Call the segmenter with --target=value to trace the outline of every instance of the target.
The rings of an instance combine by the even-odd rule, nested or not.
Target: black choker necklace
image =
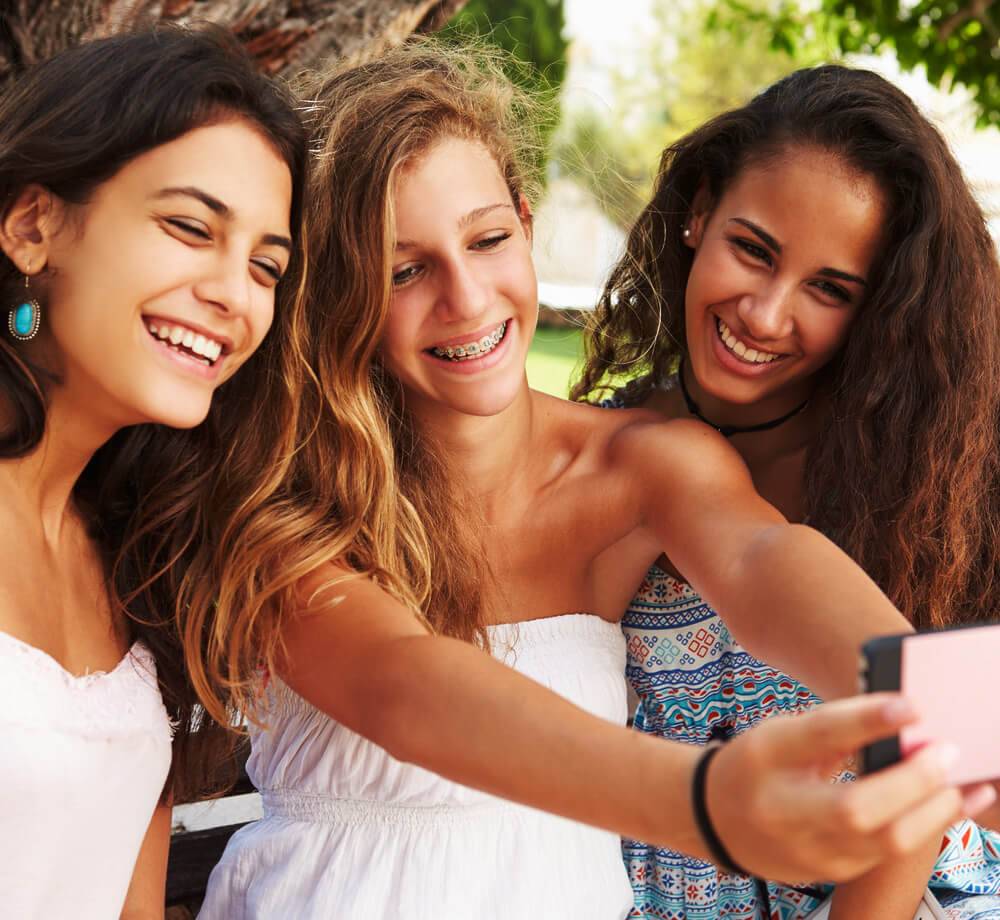
[[[809,398],[786,414],[778,418],[759,424],[745,427],[729,425],[719,425],[705,417],[688,392],[684,377],[684,370],[685,364],[682,357],[679,368],[678,373],[679,384],[688,412],[694,417],[709,425],[727,438],[735,434],[758,432],[776,428],[800,413],[809,405]]]

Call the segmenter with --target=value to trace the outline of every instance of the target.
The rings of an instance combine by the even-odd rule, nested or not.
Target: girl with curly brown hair
[[[739,109],[722,114],[666,149],[652,199],[630,231],[625,254],[613,270],[588,333],[586,368],[573,396],[651,410],[666,419],[700,419],[720,431],[741,455],[759,492],[791,521],[803,521],[825,533],[863,567],[917,628],[993,619],[1000,572],[1000,282],[995,245],[959,168],[942,138],[906,95],[872,72],[827,66],[793,73]],[[622,622],[629,639],[628,676],[641,699],[635,725],[646,733],[697,744],[737,734],[772,714],[810,708],[818,698],[782,670],[753,657],[730,635],[731,611],[705,602],[690,584],[684,562],[667,554],[650,569]],[[783,918],[805,916],[824,897],[761,883],[647,844],[627,841],[625,851],[641,916],[751,917],[766,905]],[[962,901],[963,892],[1000,893],[1000,838],[967,823],[949,832],[932,880],[947,903]],[[827,640],[822,627],[809,641],[821,656]],[[845,916],[861,916],[862,907],[841,905]]]

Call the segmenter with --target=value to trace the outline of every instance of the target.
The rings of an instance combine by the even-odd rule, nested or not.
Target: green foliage
[[[744,104],[756,92],[800,66],[829,58],[832,49],[820,42],[799,49],[795,58],[775,45],[767,28],[749,23],[740,31],[719,26],[706,32],[704,24],[716,6],[711,0],[692,0],[683,4],[670,0],[654,0],[649,24],[636,49],[612,76],[610,109],[598,110],[592,107],[571,113],[557,139],[553,155],[562,170],[589,189],[609,217],[622,226],[629,226],[650,196],[661,153],[672,142],[720,112]]]
[[[979,126],[1000,125],[1000,5],[994,0],[917,0],[908,3],[897,0],[819,0],[819,9],[797,0],[781,0],[765,10],[741,0],[726,0],[707,20],[708,30],[742,34],[749,28],[769,30],[773,46],[795,54],[806,44],[820,39],[832,42],[843,53],[877,53],[886,48],[894,49],[901,66],[908,71],[923,65],[930,83],[946,90],[959,83],[969,89],[977,109]]]
[[[559,89],[565,77],[567,40],[562,35],[565,23],[562,0],[471,0],[448,24],[448,29],[482,35],[509,51],[518,60],[532,66],[514,75],[519,82],[532,84],[531,88]]]
[[[507,73],[513,82],[527,90],[542,103],[540,131],[544,161],[551,137],[560,119],[559,91],[565,78],[568,41],[562,36],[565,23],[563,0],[470,0],[439,34],[459,39],[470,36],[482,37],[509,52],[513,56]],[[540,168],[538,173],[544,177],[544,170]]]

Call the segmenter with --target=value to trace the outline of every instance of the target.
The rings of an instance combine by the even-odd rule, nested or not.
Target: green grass
[[[527,372],[530,385],[534,388],[553,395],[567,397],[573,372],[580,370],[582,358],[582,334],[578,328],[549,328],[537,329],[527,357]]]

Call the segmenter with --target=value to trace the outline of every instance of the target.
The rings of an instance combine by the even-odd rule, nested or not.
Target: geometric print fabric
[[[621,621],[628,648],[627,676],[640,700],[634,723],[636,730],[673,740],[700,745],[734,736],[776,713],[805,711],[821,701],[797,681],[752,657],[736,643],[722,619],[684,582],[653,565]],[[805,892],[769,883],[766,904],[752,879],[719,871],[715,866],[671,851],[624,839],[623,853],[635,895],[635,908],[630,917],[657,920],[802,920],[820,904],[830,886],[816,886]],[[931,883],[951,920],[1000,920],[1000,835],[964,820],[947,831]],[[845,772],[831,780],[850,781],[852,774]]]

